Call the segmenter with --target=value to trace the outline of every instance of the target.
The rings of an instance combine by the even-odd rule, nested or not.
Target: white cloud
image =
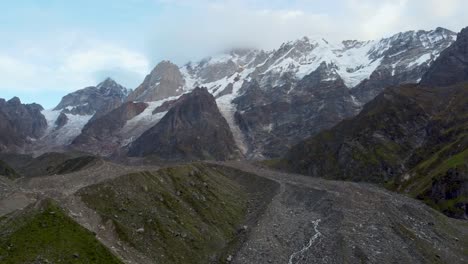
[[[163,59],[169,59],[179,64],[198,59],[229,48],[246,46],[267,49],[278,48],[283,42],[307,36],[334,40],[353,39],[373,39],[387,36],[402,31],[416,29],[434,29],[437,25],[457,31],[468,24],[468,16],[464,13],[468,8],[468,1],[454,0],[296,0],[132,0],[136,3],[146,4],[150,1],[159,2],[161,9],[148,11],[150,18],[140,20],[148,23],[152,21],[152,27],[144,24],[138,32],[151,28],[146,34],[132,35],[131,27],[123,29],[112,24],[107,29],[115,39],[106,39],[107,32],[99,32],[104,27],[88,28],[89,32],[94,32],[92,36],[82,31],[46,29],[42,32],[0,32],[2,39],[0,54],[0,93],[14,90],[21,91],[54,91],[61,96],[67,92],[95,84],[109,75],[130,88],[136,87],[155,64]],[[79,27],[81,21],[77,21],[77,30],[88,30]],[[19,40],[15,43],[12,36],[16,36]],[[101,19],[113,19],[111,15]]]
[[[240,46],[251,46],[264,49],[278,48],[283,42],[296,39],[303,36],[322,37],[333,40],[356,39],[364,40],[377,39],[407,30],[430,29],[440,26],[457,31],[468,24],[468,17],[461,12],[468,9],[468,1],[454,0],[338,0],[315,1],[307,0],[276,1],[256,0],[223,0],[219,1],[201,0],[155,0],[165,4],[167,8],[162,10],[155,19],[153,31],[147,35],[154,36],[148,42],[148,57],[152,58],[153,64],[163,59],[169,59],[181,63],[213,54],[222,50]]]
[[[0,78],[2,82],[0,86],[0,92],[5,91],[11,92],[12,87],[19,92],[29,91],[33,92],[42,91],[60,91],[67,92],[95,84],[107,77],[106,74],[114,74],[118,76],[109,76],[133,89],[144,77],[150,68],[146,57],[140,53],[119,46],[98,41],[87,41],[82,45],[78,46],[73,45],[67,46],[62,43],[57,46],[32,46],[12,55],[0,53]]]
[[[157,17],[154,23],[154,30],[150,35],[154,36],[150,43],[148,48],[150,56],[157,59],[153,63],[163,59],[175,59],[177,63],[182,63],[189,59],[199,58],[220,51],[235,47],[255,47],[265,49],[277,48],[283,42],[296,39],[311,34],[325,36],[336,29],[332,29],[332,23],[328,15],[319,13],[313,13],[297,9],[251,9],[240,3],[227,1],[229,2],[224,4],[211,4],[190,6],[190,13],[176,14],[171,9]]]

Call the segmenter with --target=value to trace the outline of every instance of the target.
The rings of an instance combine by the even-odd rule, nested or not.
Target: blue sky
[[[96,84],[108,75],[129,88],[135,88],[158,61],[168,59],[180,64],[235,47],[253,47],[267,49],[278,47],[282,42],[308,36],[339,40],[344,39],[377,39],[401,31],[415,29],[431,29],[440,26],[456,31],[468,25],[468,20],[463,11],[468,9],[468,1],[458,0],[302,0],[151,0],[82,0],[78,1],[40,0],[18,0],[14,1],[1,1],[0,36],[0,98],[20,97],[23,102],[39,102],[47,108],[55,106],[63,95],[71,91]]]

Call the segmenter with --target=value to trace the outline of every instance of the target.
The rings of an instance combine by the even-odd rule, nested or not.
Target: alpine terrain
[[[127,89],[109,77],[98,84],[65,95],[55,108],[48,110],[37,104],[23,104],[19,98],[0,99],[0,263],[248,263],[451,263],[468,263],[468,27],[458,33],[439,27],[433,30],[406,31],[381,39],[332,41],[322,38],[305,37],[285,43],[273,50],[238,48],[200,60],[179,65],[167,60],[158,63],[135,89]]]

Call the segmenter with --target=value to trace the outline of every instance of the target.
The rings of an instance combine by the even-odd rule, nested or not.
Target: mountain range
[[[348,40],[340,42],[307,38],[286,42],[275,50],[236,49],[195,62],[177,65],[169,61],[160,61],[135,90],[128,89],[109,78],[98,84],[65,95],[55,108],[47,111],[37,104],[22,104],[19,98],[0,99],[0,262],[15,263],[340,263],[468,263],[468,27],[457,34],[447,29],[437,28],[429,31],[406,31],[381,40],[364,41]]]
[[[32,142],[26,140],[27,135],[18,143],[3,144],[5,149],[12,148],[39,154],[49,151],[73,148],[107,156],[119,152],[159,122],[177,98],[197,87],[206,87],[215,98],[219,110],[228,123],[237,147],[244,157],[258,159],[279,157],[291,147],[307,137],[336,124],[340,121],[358,114],[364,104],[371,100],[388,86],[418,82],[440,53],[455,41],[457,34],[442,28],[429,31],[409,31],[376,41],[345,41],[334,43],[323,39],[313,40],[306,37],[285,43],[277,49],[270,51],[239,49],[204,59],[198,62],[190,62],[180,67],[168,61],[161,62],[151,71],[140,86],[133,91],[126,89],[109,78],[96,86],[88,87],[66,95],[54,109],[41,111],[46,120],[32,137]],[[112,125],[109,137],[91,138],[90,128],[106,131],[110,129],[107,125]],[[84,144],[84,137],[89,142],[98,142],[99,148],[90,148],[89,144]],[[131,104],[138,103],[147,105],[140,104],[136,113]],[[121,120],[116,124],[110,124],[116,119]]]

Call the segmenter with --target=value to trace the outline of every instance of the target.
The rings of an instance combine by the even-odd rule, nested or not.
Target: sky
[[[233,48],[248,47],[270,50],[278,47],[284,42],[307,36],[336,40],[355,39],[362,40],[379,39],[402,31],[423,29],[428,30],[441,26],[457,32],[468,24],[468,17],[464,14],[468,7],[468,1],[462,0],[245,0],[84,0],[77,1],[58,0],[17,0],[0,2],[0,34],[0,98],[10,98],[17,95],[25,103],[37,102],[48,108],[54,107],[64,95],[75,90],[95,85],[109,76],[128,88],[136,88],[155,65],[162,60],[170,60],[180,65]]]

